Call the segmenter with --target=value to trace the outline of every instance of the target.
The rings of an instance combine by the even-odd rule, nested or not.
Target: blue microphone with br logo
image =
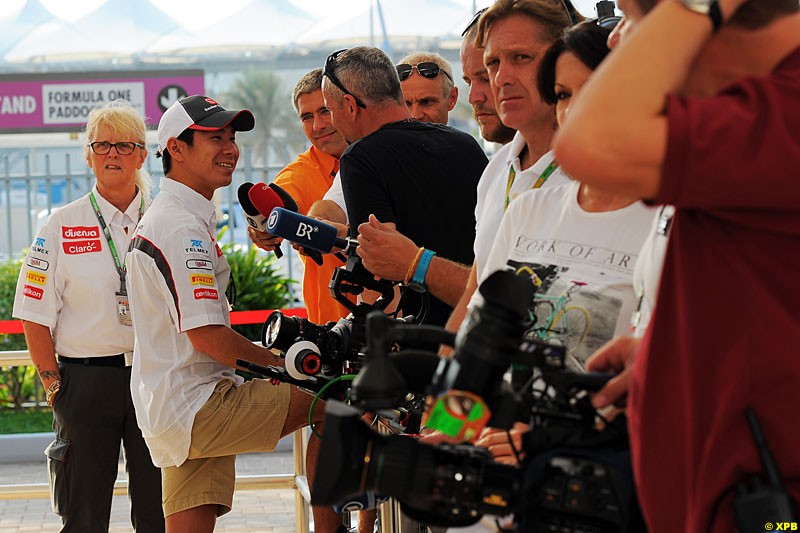
[[[347,254],[358,245],[355,240],[341,238],[337,236],[337,230],[334,226],[310,217],[304,216],[280,207],[275,207],[267,219],[267,231],[271,234],[285,239],[291,242],[325,253],[332,253],[335,248],[342,248]]]

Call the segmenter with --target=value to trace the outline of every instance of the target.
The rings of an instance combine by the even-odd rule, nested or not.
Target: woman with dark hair
[[[537,86],[543,102],[556,106],[557,122],[562,123],[572,97],[604,59],[609,52],[607,41],[612,29],[598,25],[597,21],[591,20],[580,23],[565,30],[560,38],[553,42],[543,55],[539,68],[537,80]]]

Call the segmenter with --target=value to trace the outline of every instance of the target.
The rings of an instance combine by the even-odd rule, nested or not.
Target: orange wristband
[[[404,284],[408,284],[412,276],[416,269],[424,249],[423,247],[420,247],[417,252],[407,271],[406,275],[404,279]]]

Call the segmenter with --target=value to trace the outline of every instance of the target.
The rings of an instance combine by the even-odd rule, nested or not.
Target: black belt
[[[119,355],[96,357],[77,358],[58,355],[58,363],[77,364],[87,366],[96,366],[117,367],[124,368],[126,365],[124,354],[117,354]]]

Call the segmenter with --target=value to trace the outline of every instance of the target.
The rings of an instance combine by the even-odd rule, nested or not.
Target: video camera
[[[394,282],[376,278],[364,268],[359,257],[351,251],[344,266],[335,270],[329,286],[332,296],[352,313],[348,317],[321,325],[313,323],[306,319],[288,316],[278,311],[271,313],[262,327],[261,341],[265,347],[278,350],[285,359],[285,367],[263,366],[242,360],[236,360],[238,365],[265,377],[292,384],[319,394],[322,389],[343,377],[354,377],[359,371],[363,363],[366,340],[366,316],[373,311],[385,316],[382,312],[394,299]],[[347,295],[360,295],[365,289],[377,292],[381,295],[373,304],[353,303]],[[342,383],[338,388],[328,388],[325,397],[342,397],[347,384]],[[436,342],[453,343],[454,336],[449,333],[442,334],[437,328]],[[399,324],[414,321],[414,316],[397,319],[387,319]]]
[[[513,512],[520,531],[644,532],[633,491],[624,419],[618,417],[601,431],[596,428],[598,415],[589,402],[587,391],[598,390],[610,376],[572,373],[564,367],[564,348],[524,338],[527,309],[533,295],[533,285],[509,272],[497,272],[479,287],[485,303],[473,310],[456,336],[454,358],[431,361],[435,354],[415,352],[414,357],[423,368],[408,381],[409,372],[400,372],[393,363],[411,358],[402,351],[391,356],[387,349],[395,338],[412,336],[416,326],[391,322],[376,312],[367,318],[367,354],[363,368],[351,388],[352,405],[329,401],[322,445],[326,459],[319,462],[312,497],[313,505],[333,505],[355,494],[371,491],[398,499],[405,514],[414,519],[434,526],[461,527],[476,523],[483,514],[506,515]],[[485,425],[506,430],[517,420],[529,422],[533,428],[524,439],[525,460],[518,467],[496,463],[488,451],[469,444],[429,445],[403,435],[379,435],[360,420],[361,409],[388,408],[406,392],[421,390],[436,397],[427,425],[452,436],[475,440]],[[509,370],[512,374],[514,387],[503,379]]]

